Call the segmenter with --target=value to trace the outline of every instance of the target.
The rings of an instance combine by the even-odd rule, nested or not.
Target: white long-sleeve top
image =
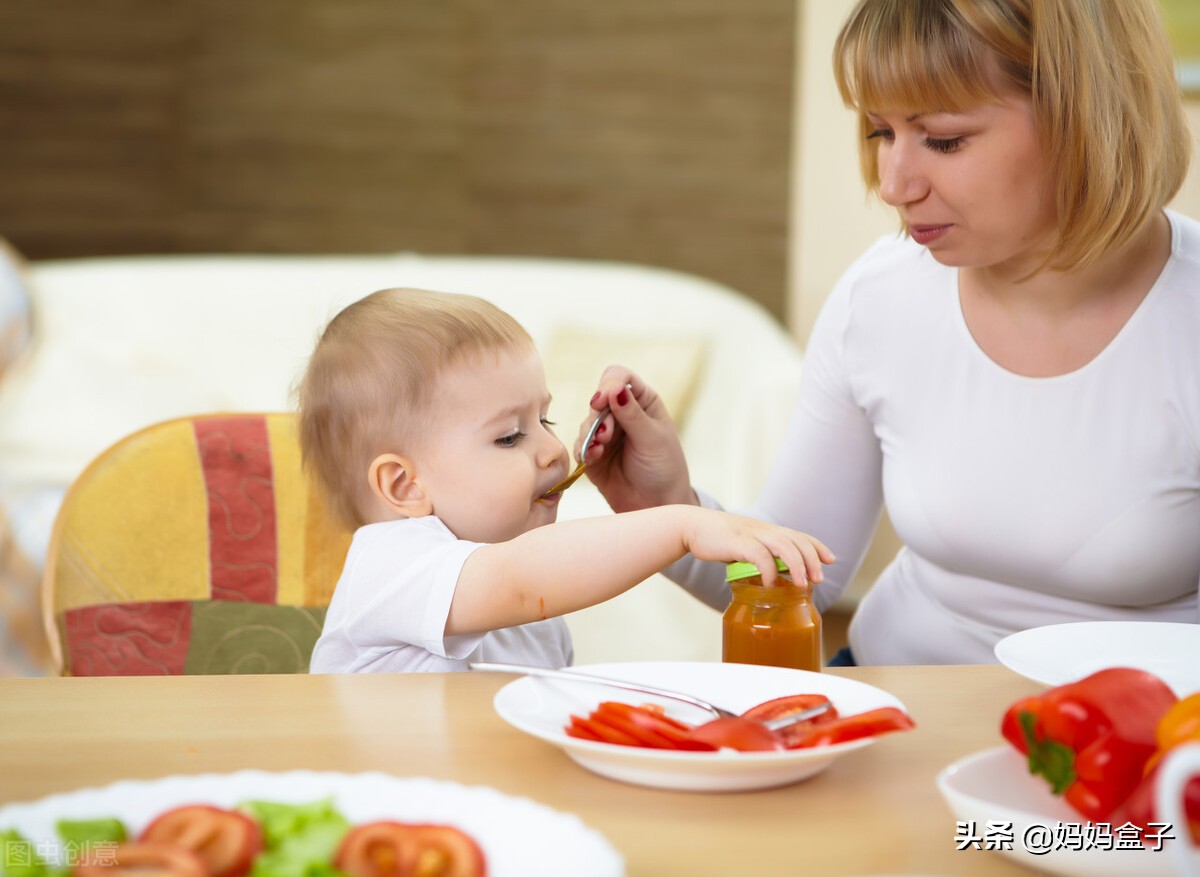
[[[1009,372],[990,359],[972,339],[960,308],[957,269],[942,266],[913,241],[895,236],[878,242],[849,269],[829,297],[809,340],[798,402],[785,440],[760,499],[746,513],[809,532],[826,542],[839,557],[816,592],[819,607],[826,608],[849,582],[865,554],[884,503],[904,547],[869,590],[850,627],[850,644],[859,664],[981,663],[994,661],[994,643],[1012,632],[1058,622],[1097,620],[1199,622],[1197,594],[1200,583],[1200,222],[1169,212],[1173,254],[1146,298],[1111,343],[1083,368],[1060,376],[1033,379]],[[685,558],[666,573],[716,608],[729,602],[720,567]]]

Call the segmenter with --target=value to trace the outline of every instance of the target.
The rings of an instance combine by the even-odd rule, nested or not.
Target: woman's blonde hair
[[[378,290],[337,313],[320,337],[298,388],[299,434],[303,464],[328,500],[333,512],[355,528],[369,521],[367,511],[372,495],[368,480],[370,464],[379,454],[398,450],[415,439],[434,406],[439,375],[449,366],[468,362],[476,355],[488,352],[523,352],[535,349],[529,334],[513,317],[488,301],[472,296],[403,288]]]
[[[874,128],[866,117],[867,109],[958,112],[997,98],[1006,88],[1029,95],[1058,212],[1058,238],[1043,266],[1067,270],[1085,266],[1129,241],[1171,200],[1186,176],[1191,145],[1170,48],[1156,0],[861,0],[841,30],[834,49],[834,71],[843,100],[858,111],[861,135],[860,160],[867,189],[877,193],[880,183],[876,141],[864,139]]]

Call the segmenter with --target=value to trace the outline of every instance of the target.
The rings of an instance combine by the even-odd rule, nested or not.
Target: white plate
[[[229,807],[249,799],[299,804],[332,796],[336,808],[353,824],[382,818],[453,825],[472,836],[483,850],[490,877],[543,875],[586,874],[590,877],[619,877],[624,874],[623,858],[607,841],[573,814],[561,813],[528,799],[507,796],[487,786],[468,786],[422,778],[400,778],[375,772],[353,774],[305,771],[277,773],[249,770],[234,773],[168,777],[149,781],[120,781],[109,786],[53,795],[36,801],[0,807],[0,829],[16,828],[40,851],[53,851],[58,841],[54,823],[61,818],[119,817],[131,832],[138,832],[154,815],[172,806],[190,803],[207,803]]]
[[[493,699],[496,712],[514,727],[562,748],[576,763],[602,776],[639,785],[689,791],[730,791],[768,788],[794,783],[822,771],[846,753],[872,744],[873,738],[827,746],[778,752],[681,752],[639,748],[578,739],[567,735],[563,730],[572,714],[587,716],[602,700],[661,704],[669,715],[694,724],[712,717],[685,704],[591,684],[525,676],[504,686]],[[580,671],[682,692],[737,712],[773,698],[792,694],[815,693],[827,695],[840,713],[848,715],[879,707],[905,708],[895,696],[867,684],[827,674],[758,665],[694,662],[630,662],[575,667]]]
[[[1081,844],[1071,839],[1067,848],[1053,849],[1043,854],[1030,851],[1040,847],[1040,843],[1023,841],[1031,825],[1036,836],[1044,834],[1037,826],[1043,826],[1053,833],[1059,823],[1075,826],[1085,824],[1086,820],[1051,792],[1043,779],[1029,774],[1024,757],[1010,747],[999,747],[974,754],[957,761],[941,771],[937,778],[937,786],[958,821],[974,823],[975,834],[983,838],[989,823],[1012,823],[1012,849],[999,852],[1029,867],[1066,877],[1173,877],[1170,854],[1166,849],[1156,850],[1146,847],[1131,849],[1080,849]],[[1180,842],[1168,839],[1167,844]]]
[[[995,645],[994,652],[999,662],[1025,677],[1050,685],[1058,685],[1077,680],[1105,668],[1121,666],[1145,670],[1159,676],[1181,697],[1200,690],[1200,624],[1114,621],[1110,622],[1076,622],[1039,627],[1012,634]]]

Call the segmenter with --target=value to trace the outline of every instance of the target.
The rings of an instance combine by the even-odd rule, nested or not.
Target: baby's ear
[[[389,453],[375,457],[369,469],[369,480],[372,491],[376,497],[390,513],[397,517],[412,518],[427,516],[432,513],[432,502],[415,479],[415,472],[411,458]]]

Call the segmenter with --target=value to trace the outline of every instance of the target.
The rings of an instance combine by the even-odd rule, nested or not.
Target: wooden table
[[[201,676],[166,678],[0,679],[0,803],[35,799],[47,794],[129,778],[258,769],[370,770],[485,785],[578,815],[625,854],[630,877],[673,875],[810,875],[816,877],[881,874],[964,875],[1026,875],[1033,873],[990,850],[956,850],[956,822],[934,785],[937,771],[962,756],[1000,744],[998,721],[1008,703],[1042,688],[1000,666],[855,668],[829,671],[878,686],[901,698],[918,724],[916,732],[896,735],[836,762],[829,770],[805,782],[776,790],[715,794],[668,792],[619,783],[586,772],[559,750],[510,727],[492,711],[492,696],[511,676],[469,673],[341,676]]]

